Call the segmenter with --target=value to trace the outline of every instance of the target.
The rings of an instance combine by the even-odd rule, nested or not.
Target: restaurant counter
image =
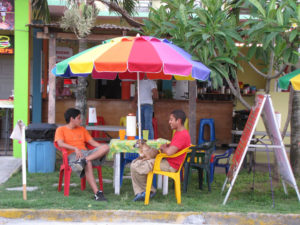
[[[233,106],[233,101],[217,101],[197,100],[197,110],[196,114],[197,126],[197,140],[198,136],[199,122],[201,118],[213,118],[215,122],[215,128],[216,138],[220,144],[227,144],[231,143],[232,116]],[[127,115],[129,113],[135,113],[136,109],[132,107],[131,101],[118,99],[88,99],[87,103],[88,107],[95,107],[98,116],[103,116],[106,125],[120,125],[120,118]],[[176,109],[181,109],[185,111],[188,117],[189,100],[160,99],[155,101],[154,108],[154,113],[157,120],[158,132],[158,137],[171,140],[172,134],[168,122],[170,112]],[[61,100],[56,100],[56,123],[65,123],[64,118],[64,113],[67,108],[75,106],[75,99],[63,99]],[[47,122],[48,100],[43,100],[43,122]],[[117,132],[108,133],[113,137],[117,137]],[[205,134],[209,134],[206,130]]]

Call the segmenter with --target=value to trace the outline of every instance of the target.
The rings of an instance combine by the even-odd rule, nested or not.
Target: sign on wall
[[[14,0],[1,0],[0,3],[0,30],[14,30]]]
[[[58,63],[66,59],[71,57],[73,54],[73,49],[68,47],[64,47],[58,46],[56,48],[56,63]]]
[[[5,55],[3,54],[7,55],[11,55],[14,54],[14,36],[2,35],[0,35],[0,54]]]

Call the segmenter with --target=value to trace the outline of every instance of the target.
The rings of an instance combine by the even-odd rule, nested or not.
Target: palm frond
[[[48,4],[47,0],[31,0],[32,10],[33,14],[33,20],[41,20],[45,23],[49,23],[50,21],[50,16]]]

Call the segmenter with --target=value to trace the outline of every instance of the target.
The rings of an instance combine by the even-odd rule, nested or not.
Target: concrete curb
[[[53,221],[76,222],[94,222],[92,221],[103,222],[154,222],[184,224],[263,224],[282,225],[280,224],[298,225],[300,220],[300,214],[275,214],[253,213],[236,213],[228,212],[230,213],[207,212],[168,212],[146,211],[136,211],[114,210],[61,210],[57,209],[53,210],[48,210],[12,209],[2,209],[0,212],[0,217],[11,219],[42,220]]]

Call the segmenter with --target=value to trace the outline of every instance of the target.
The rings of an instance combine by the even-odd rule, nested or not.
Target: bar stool
[[[200,120],[199,128],[198,145],[199,145],[205,142],[210,142],[215,141],[215,130],[214,119],[212,118],[204,118]],[[204,131],[205,125],[208,125],[210,130],[210,136],[209,140],[205,140],[204,137]]]

